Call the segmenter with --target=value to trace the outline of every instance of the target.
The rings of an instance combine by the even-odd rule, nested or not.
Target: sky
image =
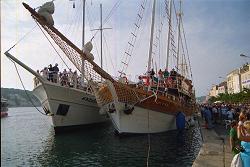
[[[228,73],[237,68],[250,61],[250,59],[238,56],[243,54],[250,56],[250,0],[183,0],[183,21],[192,70],[194,84],[197,96],[207,95],[209,90],[213,84],[218,84],[223,81]],[[15,44],[17,45],[9,51],[14,56],[36,71],[38,69],[42,69],[50,64],[58,63],[60,70],[63,70],[66,66],[51,46],[39,28],[23,6],[21,0],[1,0],[1,87],[23,89],[14,65],[3,53]],[[89,41],[96,31],[90,31],[99,27],[100,23],[100,17],[99,6],[101,2],[103,6],[103,21],[105,19],[114,5],[118,6],[112,13],[111,17],[105,22],[104,27],[110,29],[104,30],[103,54],[104,64],[104,69],[114,76],[118,75],[117,71],[120,69],[122,57],[123,56],[138,12],[138,8],[142,0],[86,0],[86,18],[85,41]],[[55,12],[53,16],[56,28],[60,30],[64,34],[74,43],[81,48],[81,10],[82,0],[75,0],[75,8],[73,8],[73,2],[68,0],[55,0]],[[148,53],[149,25],[149,21],[146,19],[142,21],[141,31],[139,33],[135,49],[128,68],[128,76],[132,80],[146,71]],[[33,76],[19,66],[18,71],[24,84],[26,89],[33,90]],[[100,32],[96,33],[93,44],[94,46],[93,52],[96,62],[100,64]],[[159,66],[158,68],[163,68],[165,61],[164,56],[166,52],[165,42],[160,42],[162,56],[157,59]],[[25,0],[26,3],[35,8],[46,2],[43,0]],[[69,67],[74,70],[75,68],[67,59],[65,55],[54,45]],[[150,0],[148,0],[144,16],[146,18],[150,18]],[[162,41],[166,41],[164,38],[166,30],[163,26],[162,37]],[[163,9],[163,6],[158,6],[158,12]],[[163,2],[163,0],[158,0],[158,2]],[[175,1],[176,6],[179,3]]]

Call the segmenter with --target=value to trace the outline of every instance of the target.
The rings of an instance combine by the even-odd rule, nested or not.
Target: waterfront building
[[[241,82],[241,90],[243,90],[243,88],[247,88],[250,89],[250,64],[246,64],[244,65],[240,68]]]
[[[227,93],[227,83],[228,82],[224,81],[218,85],[218,94]]]
[[[241,90],[241,83],[240,70],[238,69],[236,69],[234,70],[227,75],[227,83],[228,93],[230,94],[239,93]]]
[[[218,94],[218,85],[213,85],[209,93],[209,97],[216,97]]]

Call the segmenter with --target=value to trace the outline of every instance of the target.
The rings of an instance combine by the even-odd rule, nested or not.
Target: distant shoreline
[[[38,107],[42,106],[41,105],[40,101],[33,95],[32,91],[28,91],[27,89],[27,94],[24,90],[11,88],[1,88],[1,97],[7,99],[8,106],[9,108],[16,107],[34,107],[33,104]],[[30,102],[30,98],[31,98],[32,102]],[[28,94],[29,97],[27,97],[27,95]]]

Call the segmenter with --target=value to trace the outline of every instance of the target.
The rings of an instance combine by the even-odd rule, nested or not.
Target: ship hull
[[[112,112],[113,113],[108,112],[113,124],[115,129],[116,129],[119,134],[128,133],[142,134],[145,133],[158,133],[165,132],[171,130],[175,130],[176,128],[176,120],[175,115],[165,113],[161,112],[157,112],[152,110],[143,108],[138,106],[134,106],[134,109],[129,114],[124,112],[125,108],[124,110],[125,103],[121,103],[119,102],[115,104],[115,106],[116,110]]]
[[[70,88],[62,86],[52,83],[41,83],[34,88],[33,92],[35,96],[39,99],[45,112],[50,113],[47,115],[51,115],[52,123],[54,128],[56,132],[62,131],[76,127],[86,126],[88,125],[102,123],[108,120],[107,119],[106,115],[99,115],[99,108],[95,100],[94,96],[83,91],[78,89]]]
[[[95,93],[97,101],[102,106],[102,110],[106,111],[109,115],[115,128],[119,134],[126,133],[135,133],[139,134],[148,133],[159,133],[177,129],[176,124],[177,117],[181,118],[177,115],[181,112],[184,116],[181,122],[185,126],[186,121],[190,119],[194,111],[194,105],[182,104],[180,100],[174,96],[170,95],[166,95],[162,93],[157,94],[150,91],[145,91],[141,89],[131,88],[126,85],[118,83],[112,83],[107,80],[107,86],[100,89]],[[180,130],[184,127],[179,126]],[[178,126],[180,122],[178,121]]]

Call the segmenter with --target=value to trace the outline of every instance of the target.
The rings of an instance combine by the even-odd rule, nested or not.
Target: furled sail
[[[49,24],[51,26],[55,25],[54,24],[54,21],[52,15],[53,14],[55,9],[53,1],[49,2],[47,2],[40,7],[38,11],[38,14],[43,17],[44,17],[48,25]]]

